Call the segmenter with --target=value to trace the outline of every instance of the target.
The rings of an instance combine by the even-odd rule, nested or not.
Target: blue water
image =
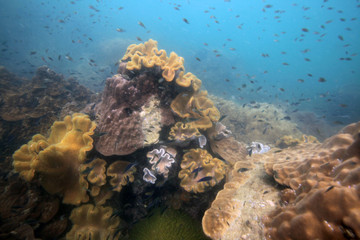
[[[123,55],[129,44],[146,41],[150,38],[157,40],[159,49],[165,49],[168,53],[174,51],[185,59],[186,70],[196,74],[203,82],[203,88],[212,93],[242,104],[252,101],[275,103],[286,107],[291,111],[305,110],[313,112],[330,123],[348,123],[360,120],[360,57],[360,1],[351,0],[307,1],[262,1],[258,0],[246,1],[212,1],[206,0],[168,1],[150,0],[110,1],[60,1],[0,0],[0,63],[16,74],[22,76],[31,77],[37,67],[45,64],[68,77],[73,76],[81,83],[96,91],[101,91],[106,78],[116,73],[116,63]],[[143,23],[145,27],[140,26],[139,21]]]

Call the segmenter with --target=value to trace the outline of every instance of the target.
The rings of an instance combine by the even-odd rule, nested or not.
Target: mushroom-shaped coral
[[[181,165],[182,170],[179,172],[178,176],[181,180],[180,186],[184,188],[187,191],[196,193],[203,192],[209,187],[213,187],[223,179],[226,173],[226,169],[227,167],[224,162],[219,159],[213,157],[205,150],[199,148],[197,149],[192,149],[188,152],[184,154],[183,159]]]
[[[88,182],[89,182],[93,185],[91,189],[91,194],[92,196],[96,196],[98,195],[100,191],[100,187],[106,184],[106,173],[105,175],[106,167],[106,161],[98,158],[94,160],[87,164],[82,165],[82,171],[83,173],[89,171],[90,171],[87,177]]]
[[[158,149],[154,149],[151,151],[147,153],[147,157],[152,167],[151,169],[155,171],[156,173],[164,176],[164,178],[167,178],[171,166],[175,161],[174,156],[173,156],[166,151],[166,148],[162,148]]]
[[[94,131],[96,124],[90,120],[88,116],[83,114],[74,114],[71,116],[66,116],[63,121],[57,121],[52,125],[50,136],[48,139],[40,135],[35,135],[31,141],[27,144],[22,146],[19,150],[15,152],[13,156],[14,160],[14,168],[27,180],[31,180],[36,172],[38,174],[41,185],[51,194],[59,194],[63,195],[63,203],[73,204],[77,204],[88,201],[88,197],[86,191],[89,185],[79,171],[81,165],[85,159],[87,151],[91,150],[93,141],[91,137]]]
[[[182,142],[195,139],[195,138],[199,138],[201,135],[197,128],[192,127],[190,124],[179,122],[177,122],[171,129],[169,133],[169,140],[173,140],[178,142]]]
[[[73,223],[73,227],[66,235],[66,239],[80,239],[84,240],[97,239],[116,239],[115,233],[116,235],[117,228],[120,222],[119,218],[112,216],[113,211],[111,207],[94,206],[91,204],[86,204],[74,209],[71,214],[70,219]]]
[[[110,184],[112,186],[112,190],[115,191],[120,192],[123,186],[127,185],[129,183],[134,181],[134,174],[136,171],[135,165],[136,164],[125,161],[115,161],[108,167],[107,172],[107,176],[111,177]]]

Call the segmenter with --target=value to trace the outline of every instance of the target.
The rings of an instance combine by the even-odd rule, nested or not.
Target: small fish
[[[282,119],[285,120],[289,120],[290,122],[291,118],[290,116],[286,116]]]
[[[328,187],[325,192],[325,193],[333,189],[334,188],[333,184],[332,186]]]
[[[344,41],[344,39],[342,35],[338,35],[338,38],[342,41]]]
[[[321,76],[318,80],[318,82],[326,82],[326,79],[322,77]]]
[[[34,55],[38,52],[35,51],[32,51],[31,50],[30,55]]]
[[[104,135],[108,134],[108,132],[95,132],[93,136],[96,137],[100,137]],[[94,104],[94,106],[95,106],[95,105]]]
[[[121,28],[117,28],[116,31],[119,32],[125,32],[125,30]]]
[[[219,122],[220,122],[228,116],[226,115],[222,115],[219,120]]]
[[[194,178],[196,178],[197,177],[199,172],[203,170],[203,167],[199,167],[195,169],[191,172],[194,173],[195,173]]]
[[[59,55],[58,58],[59,62],[61,59],[61,55]]]
[[[133,167],[137,165],[136,161],[135,163],[129,163],[125,168],[123,171],[123,173],[125,173]]]
[[[244,172],[250,170],[247,168],[241,168],[236,171],[238,172]]]
[[[310,31],[306,28],[302,28],[302,31],[304,32],[308,32]]]
[[[137,40],[139,41],[143,41],[140,37],[136,37]]]
[[[339,125],[343,125],[344,123],[341,121],[334,121],[333,124]]]
[[[208,176],[204,177],[197,181],[200,182],[209,181],[213,179],[213,177],[211,176]]]
[[[89,8],[97,12],[101,11],[97,9],[94,7],[94,6],[90,5]]]
[[[286,90],[283,88],[279,88],[280,91],[284,92]]]
[[[349,106],[346,104],[340,104],[339,106],[345,108]]]
[[[298,79],[297,81],[301,83],[305,82],[304,81],[303,79]]]
[[[264,6],[266,8],[272,8],[274,6],[269,4]]]
[[[253,149],[251,148],[249,148],[248,151],[249,156],[251,157]]]
[[[189,24],[189,21],[185,18],[183,18],[183,21],[188,24]]]
[[[146,29],[145,25],[140,21],[138,21],[138,25],[139,25],[144,28]]]
[[[196,60],[200,62],[202,60],[200,58],[196,57],[195,58]]]
[[[286,62],[282,63],[284,66],[288,66],[289,64]]]
[[[304,60],[309,62],[312,61],[308,58],[304,58]]]
[[[70,61],[74,60],[71,58],[73,57],[71,57],[68,55],[66,55],[65,58]]]

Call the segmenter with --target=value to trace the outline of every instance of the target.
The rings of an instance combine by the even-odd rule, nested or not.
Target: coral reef
[[[179,211],[168,208],[167,209],[157,208],[151,214],[151,216],[142,220],[134,226],[130,233],[130,239],[143,240],[196,240],[209,239],[201,232],[201,225],[190,217],[184,213]]]
[[[2,147],[0,150],[1,155],[10,154],[16,150],[15,145],[16,142],[24,142],[36,133],[45,134],[47,130],[51,125],[59,116],[64,117],[65,115],[80,111],[94,96],[92,92],[71,78],[65,80],[63,76],[56,73],[46,66],[39,67],[31,80],[20,78],[9,72],[4,67],[0,66],[0,144]]]
[[[24,145],[18,150],[13,155],[14,162],[13,163],[15,171],[19,172],[22,177],[28,181],[32,181],[36,172],[39,181],[46,191],[52,194],[61,194],[63,197],[63,203],[76,204],[89,201],[86,191],[89,185],[79,170],[81,165],[84,161],[86,156],[86,152],[91,150],[93,141],[91,137],[96,126],[95,123],[90,120],[87,115],[81,114],[74,114],[71,116],[66,116],[63,121],[56,121],[52,126],[50,135],[47,139],[43,136],[39,134],[35,135],[29,143]]]
[[[197,193],[206,191],[209,187],[213,187],[223,179],[225,175],[227,166],[224,162],[219,159],[213,157],[205,150],[199,148],[197,149],[191,149],[186,153],[184,154],[183,159],[181,163],[181,169],[178,176],[181,180],[180,185],[183,188],[187,191]]]
[[[66,235],[66,239],[116,239],[117,235],[117,228],[120,222],[119,218],[115,216],[112,216],[113,210],[111,207],[94,206],[90,204],[86,204],[76,208],[71,211],[70,219],[73,224],[72,228]]]
[[[106,167],[106,161],[102,159],[97,158],[87,164],[83,164],[81,167],[82,173],[84,173],[90,170],[89,175],[88,173],[87,178],[88,182],[92,184],[91,189],[91,193],[90,191],[91,196],[96,196],[99,194],[101,186],[102,186],[107,183],[106,182],[106,173],[105,175]]]
[[[125,161],[115,161],[108,167],[107,172],[107,176],[111,177],[110,184],[112,186],[112,190],[115,191],[120,192],[123,186],[127,185],[129,183],[134,181],[134,173],[136,172],[136,168],[133,163],[132,163]]]
[[[313,143],[317,143],[319,142],[316,137],[312,136],[304,135],[303,134],[302,139],[294,138],[294,137],[290,135],[286,135],[277,140],[275,144],[277,148],[284,148],[293,147],[299,144],[304,143],[309,143],[307,142]]]
[[[356,239],[360,237],[360,223],[358,215],[360,208],[360,196],[359,192],[360,186],[359,178],[360,160],[360,122],[347,126],[336,135],[327,139],[322,143],[304,143],[292,148],[286,149],[270,157],[269,162],[265,166],[268,173],[279,183],[289,187],[281,192],[282,201],[285,206],[277,209],[265,219],[265,236],[270,239]]]

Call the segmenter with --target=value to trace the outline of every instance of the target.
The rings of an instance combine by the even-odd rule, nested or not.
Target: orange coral
[[[200,192],[204,192],[208,187],[212,187],[222,180],[224,178],[226,171],[226,166],[224,162],[219,159],[213,157],[205,150],[199,148],[197,149],[192,149],[188,152],[184,154],[183,159],[181,163],[181,170],[178,175],[181,180],[180,186],[184,188],[187,191],[196,193]]]
[[[180,142],[196,138],[201,136],[201,135],[197,128],[192,127],[190,124],[183,123],[181,122],[177,122],[171,129],[169,133],[169,140],[173,140],[180,141]]]
[[[15,152],[13,156],[14,160],[13,164],[16,171],[18,171],[26,180],[30,181],[34,177],[34,173],[38,174],[41,185],[51,194],[59,194],[63,195],[63,203],[76,204],[88,201],[88,197],[86,191],[89,185],[79,171],[81,165],[85,159],[87,151],[91,150],[93,141],[91,137],[96,127],[95,123],[91,121],[87,115],[77,113],[70,116],[66,116],[63,121],[56,121],[51,128],[50,137],[47,139],[40,135],[35,135],[31,141]]]
[[[107,176],[111,177],[110,183],[112,187],[112,190],[115,191],[120,192],[123,186],[124,186],[130,182],[134,182],[134,174],[136,171],[136,167],[135,169],[134,164],[126,161],[115,161],[108,167],[107,172]]]
[[[73,227],[66,235],[66,239],[116,239],[117,236],[115,236],[120,221],[121,220],[117,217],[112,216],[113,210],[111,207],[94,206],[91,204],[86,204],[74,209],[71,213],[70,219],[73,223]]]

